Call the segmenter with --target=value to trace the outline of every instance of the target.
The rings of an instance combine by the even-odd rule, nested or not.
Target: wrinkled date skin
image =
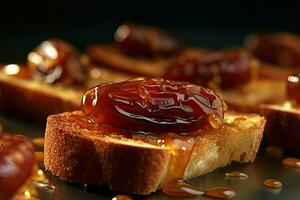
[[[181,57],[175,62],[170,65],[163,76],[163,78],[171,80],[192,82],[191,83],[203,86],[213,87],[230,88],[234,88],[249,82],[252,78],[253,60],[247,53],[240,51],[233,51],[231,52],[213,52],[202,54],[196,57]]]
[[[187,83],[164,80],[165,79],[134,79],[125,82],[104,84],[95,87],[87,91],[84,95],[82,101],[82,112],[96,122],[101,123],[128,130],[140,131],[156,133],[169,132],[185,133],[203,128],[208,125],[218,128],[222,127],[223,115],[223,100],[211,90],[198,86]]]
[[[4,135],[0,135],[0,199],[8,199],[17,191],[19,187],[21,187],[28,177],[31,175],[33,166],[35,161],[34,158],[34,149],[30,139],[22,136],[12,135],[2,134]]]
[[[256,57],[265,62],[271,63],[277,65],[285,66],[289,66],[300,67],[300,39],[298,36],[288,33],[274,33],[272,34],[262,34],[252,35],[247,38],[246,43],[247,48],[249,48]]]
[[[287,85],[287,97],[298,104],[299,106],[300,104],[300,73],[296,73],[298,74],[295,74],[288,76]]]
[[[181,50],[183,44],[176,38],[169,33],[157,28],[132,24],[124,24],[119,26],[115,33],[115,39],[118,43],[122,51],[127,54],[133,55],[153,57],[156,56],[161,56],[170,55],[177,52]]]
[[[78,85],[82,84],[86,79],[86,72],[79,59],[79,54],[75,48],[70,44],[58,39],[51,39],[41,43],[35,50],[28,55],[28,65],[33,74],[31,78],[45,82],[49,84],[56,83],[62,83],[69,86]]]

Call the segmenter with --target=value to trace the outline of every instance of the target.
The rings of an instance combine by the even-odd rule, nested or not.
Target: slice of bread
[[[130,75],[97,66],[96,67],[89,64],[88,68],[89,74],[89,78],[81,88],[77,88],[65,87],[64,85],[54,84],[56,85],[46,84],[41,82],[23,78],[13,75],[8,75],[0,65],[0,109],[3,114],[33,119],[45,122],[46,118],[51,114],[60,113],[68,111],[72,111],[80,109],[82,95],[85,89],[92,87],[101,83],[123,81],[133,77]]]
[[[274,65],[266,63],[260,62],[259,75],[260,77],[272,79],[278,80],[287,81],[287,77],[292,74],[294,74],[298,72],[300,72],[300,67],[290,67]]]
[[[299,147],[300,139],[299,131],[300,125],[300,107],[293,106],[288,100],[284,103],[280,104],[265,104],[261,105],[261,114],[265,116],[267,120],[265,131],[265,136],[269,143],[275,145],[280,146],[294,153],[300,154],[300,145]]]
[[[80,108],[82,92],[62,87],[45,84],[35,81],[23,79],[19,78],[15,76],[11,76],[0,72],[0,106],[1,112],[10,115],[23,117],[27,118],[31,118],[40,121],[45,120],[50,114],[59,113],[66,111],[70,111],[75,110]]]
[[[259,113],[259,106],[264,103],[275,103],[282,102],[285,98],[285,83],[284,81],[265,79],[254,79],[251,83],[244,87],[233,89],[221,90],[216,92],[220,93],[224,100],[227,104],[231,110],[235,110],[240,112],[253,113]]]
[[[151,77],[161,77],[165,70],[168,65],[175,59],[174,57],[160,58],[149,58],[135,57],[129,56],[121,52],[121,51],[117,46],[111,45],[93,45],[88,48],[87,52],[90,58],[93,63],[98,64],[117,69],[123,71],[129,72],[133,74]]]
[[[89,123],[87,118],[79,111],[52,115],[48,117],[45,135],[44,158],[45,167],[55,175],[66,181],[80,183],[107,185],[113,190],[123,192],[145,195],[160,189],[171,174],[170,169],[174,160],[172,156],[176,156],[170,147],[158,145],[160,137],[152,135],[134,134],[130,137],[125,137],[123,131],[111,129],[108,129],[104,126]],[[227,112],[224,119],[224,125],[221,129],[217,129],[202,130],[198,136],[183,136],[191,138],[195,141],[191,156],[185,169],[184,175],[183,179],[189,179],[210,172],[219,167],[224,166],[234,161],[239,162],[251,162],[255,159],[261,140],[265,122],[264,118],[258,115],[242,114]]]

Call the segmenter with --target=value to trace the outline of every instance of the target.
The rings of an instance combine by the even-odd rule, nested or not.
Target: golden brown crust
[[[47,169],[64,180],[69,181],[83,183],[95,183],[108,185],[113,190],[124,192],[139,194],[148,194],[155,191],[161,187],[169,174],[169,168],[171,160],[171,154],[170,149],[158,146],[150,136],[146,135],[138,135],[131,139],[126,138],[116,131],[108,131],[105,129],[94,125],[84,128],[72,116],[77,115],[82,116],[81,112],[72,112],[49,116],[48,118],[45,136],[45,165]],[[190,160],[185,172],[184,179],[191,178],[211,171],[218,167],[224,166],[233,161],[242,162],[250,162],[254,160],[261,140],[265,119],[257,115],[241,115],[233,113],[227,113],[225,119],[225,125],[221,130],[209,131],[203,131],[202,134],[196,137],[196,143]]]
[[[65,180],[82,183],[87,183],[108,184],[111,189],[123,192],[128,192],[140,194],[147,194],[156,190],[167,168],[168,164],[165,160],[169,160],[170,153],[164,149],[148,144],[142,142],[138,143],[128,141],[127,145],[123,145],[126,139],[115,139],[108,137],[106,133],[99,133],[103,137],[98,137],[97,133],[91,133],[86,130],[78,130],[78,126],[64,123],[67,120],[61,115],[53,115],[48,117],[45,139],[45,166],[55,175]]]

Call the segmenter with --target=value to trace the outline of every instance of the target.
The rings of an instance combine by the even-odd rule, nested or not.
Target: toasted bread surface
[[[264,103],[275,103],[282,102],[285,98],[285,82],[279,80],[261,79],[262,78],[254,80],[249,84],[247,86],[235,89],[222,90],[218,91],[220,93],[224,100],[228,105],[230,109],[235,110],[240,112],[253,113],[259,113],[259,106]]]
[[[259,75],[260,77],[272,79],[286,81],[288,76],[292,74],[296,73],[300,71],[300,67],[298,66],[290,67],[284,66],[274,65],[267,63],[261,62],[260,65],[259,71]]]
[[[0,99],[0,108],[2,112],[11,115],[15,115],[27,118],[32,118],[39,121],[45,120],[50,114],[59,113],[66,111],[71,111],[80,108],[82,92],[78,91],[57,86],[54,86],[45,84],[31,80],[22,79],[14,76],[7,75],[3,73],[0,73],[0,90],[1,94]]]
[[[87,49],[88,54],[92,61],[92,62],[110,67],[142,76],[155,77],[161,77],[169,63],[173,61],[175,57],[161,58],[147,58],[135,57],[129,56],[121,52],[116,46],[112,45],[92,45]]]
[[[168,147],[158,145],[158,136],[151,135],[135,134],[128,138],[122,131],[117,129],[113,130],[96,124],[90,124],[80,111],[48,116],[45,137],[45,155],[44,160],[46,168],[54,174],[64,180],[72,182],[107,185],[113,190],[137,194],[145,195],[160,189],[168,177],[173,155]],[[264,118],[257,115],[250,115],[231,113],[226,113],[224,121],[224,127],[218,130],[204,130],[197,136],[184,136],[187,137],[192,137],[195,141],[194,147],[183,178],[186,179],[201,175],[228,164],[233,161],[242,162],[250,162],[254,160],[259,147],[265,122]]]

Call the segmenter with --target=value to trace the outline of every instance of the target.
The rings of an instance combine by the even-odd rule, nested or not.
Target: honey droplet
[[[212,127],[216,129],[218,129],[222,127],[222,121],[220,121],[220,120],[216,115],[212,114],[210,115],[208,115],[208,120]]]
[[[236,197],[236,192],[230,188],[226,187],[214,187],[216,188],[211,188],[206,191],[205,190],[204,196],[211,197],[211,198],[226,199],[232,199]]]
[[[127,195],[116,195],[116,196],[111,199],[114,200],[132,200],[134,199]]]
[[[300,159],[294,158],[286,158],[281,162],[286,166],[294,168],[300,168]]]
[[[282,183],[278,180],[274,179],[266,179],[263,183],[263,185],[269,188],[276,188],[274,189],[278,188],[277,189],[282,187]]]
[[[195,197],[201,195],[205,194],[204,193],[203,191],[200,191],[194,188],[193,187],[182,180],[170,180],[164,185],[163,190],[163,191],[166,195],[178,197]]]
[[[248,175],[242,172],[238,171],[231,171],[233,172],[225,173],[226,178],[227,177],[237,177],[247,179],[248,177]]]

